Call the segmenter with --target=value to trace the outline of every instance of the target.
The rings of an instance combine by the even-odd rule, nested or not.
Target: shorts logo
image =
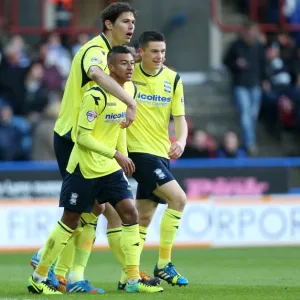
[[[85,114],[87,115],[87,120],[90,122],[94,121],[98,116],[96,112],[94,111],[89,111]]]
[[[181,98],[181,103],[184,104],[184,97]]]
[[[71,205],[76,205],[77,203],[78,198],[78,194],[76,193],[71,193],[71,196],[69,202]]]
[[[168,81],[164,81],[164,91],[170,93],[171,93],[171,83]]]
[[[91,62],[100,63],[102,63],[102,60],[101,59],[97,57],[93,57],[91,60]]]
[[[167,177],[164,172],[160,169],[156,169],[155,171],[154,169],[154,172],[160,180],[165,179]]]

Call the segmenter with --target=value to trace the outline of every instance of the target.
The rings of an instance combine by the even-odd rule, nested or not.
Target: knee
[[[105,208],[105,204],[99,204],[95,202],[94,206],[93,207],[92,213],[96,216],[98,217],[99,216],[104,212]]]
[[[133,205],[132,207],[127,209],[127,210],[122,213],[121,219],[123,224],[127,224],[129,225],[133,224],[138,223],[138,214],[137,210]]]
[[[181,212],[183,211],[187,201],[186,194],[185,195],[184,191],[182,191],[179,193],[173,198],[168,203],[169,208],[171,208]]]
[[[144,227],[148,227],[150,224],[152,220],[153,215],[150,213],[139,213],[139,224]]]
[[[81,213],[73,212],[66,210],[65,209],[63,215],[61,219],[62,223],[69,227],[70,228],[74,230],[80,225],[80,219]]]

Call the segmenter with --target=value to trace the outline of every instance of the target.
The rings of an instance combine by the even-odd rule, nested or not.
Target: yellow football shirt
[[[91,88],[96,83],[87,76],[90,66],[98,66],[109,75],[109,71],[107,65],[107,55],[111,47],[104,34],[101,34],[91,40],[81,47],[73,59],[69,76],[66,85],[62,101],[59,115],[54,128],[54,131],[60,135],[75,141],[76,133],[76,127],[80,105],[82,99],[85,92]]]
[[[132,80],[137,88],[137,93],[135,99],[137,103],[137,114],[136,119],[127,129],[127,144],[129,152],[134,152],[147,153],[163,157],[168,158],[168,153],[171,144],[169,139],[168,128],[171,115],[176,116],[185,115],[183,86],[181,78],[177,73],[167,68],[163,68],[154,76],[145,73],[140,64],[136,64]]]
[[[77,126],[92,130],[93,137],[103,144],[113,149],[117,149],[124,154],[127,154],[126,135],[126,129],[120,129],[120,122],[124,121],[126,116],[126,105],[118,99],[106,92],[95,84],[90,90],[85,93],[81,103]],[[120,167],[115,159],[111,159],[87,149],[75,143],[68,163],[67,170],[69,173],[73,173],[78,166],[84,178],[96,178],[108,175],[120,169]],[[124,88],[134,97],[136,90],[132,82],[128,82]]]

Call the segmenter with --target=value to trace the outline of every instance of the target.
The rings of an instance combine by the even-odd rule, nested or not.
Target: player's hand
[[[134,120],[135,120],[136,116],[136,102],[133,100],[131,105],[128,105],[127,107],[126,114],[126,118],[125,122],[121,122],[120,126],[124,129],[125,128],[129,127]]]
[[[126,175],[127,176],[131,176],[135,171],[135,166],[131,159],[128,157],[122,154],[121,152],[117,151],[116,152],[114,157],[120,166],[124,171]]]
[[[171,159],[177,159],[181,156],[183,152],[185,147],[185,143],[184,143],[180,141],[177,141],[172,144],[168,153],[168,155],[170,158]]]

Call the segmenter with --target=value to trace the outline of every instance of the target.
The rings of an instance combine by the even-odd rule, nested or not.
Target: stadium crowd
[[[224,58],[224,63],[232,74],[232,89],[240,115],[242,134],[241,141],[235,130],[227,130],[220,144],[209,134],[197,128],[193,128],[193,123],[189,121],[189,136],[183,158],[247,157],[256,153],[257,147],[255,133],[255,127],[258,116],[273,133],[282,130],[298,131],[300,123],[300,49],[295,39],[288,33],[283,31],[276,34],[266,35],[260,32],[258,25],[249,22],[244,32],[233,41],[226,51]],[[29,48],[21,35],[15,35],[8,37],[1,33],[0,46],[0,161],[21,160],[55,160],[53,149],[53,127],[58,114],[65,82],[70,69],[72,58],[78,50],[90,38],[86,33],[78,36],[76,41],[65,46],[59,34],[53,32],[35,48]],[[170,139],[174,139],[174,128],[170,122]]]
[[[24,41],[23,37],[19,35],[14,35],[9,38],[1,34],[0,47],[0,160],[4,161],[15,160],[50,160],[55,159],[52,145],[53,141],[53,127],[58,114],[61,99],[66,79],[70,70],[72,58],[78,50],[90,37],[86,34],[79,35],[76,42],[71,45],[70,49],[64,46],[60,36],[54,32],[49,34],[48,38],[33,49],[29,48]]]
[[[259,31],[259,26],[255,23],[250,22],[245,25],[244,30],[229,46],[224,56],[224,64],[230,72],[232,80],[232,89],[233,95],[240,117],[240,122],[242,130],[244,145],[248,153],[253,154],[257,153],[256,132],[256,124],[259,117],[272,135],[278,135],[282,131],[286,130],[297,133],[300,125],[300,49],[295,39],[287,31],[281,31],[275,34],[265,34]]]
[[[14,35],[8,38],[5,34],[1,34],[0,47],[0,161],[23,160],[55,160],[53,148],[53,127],[59,112],[60,103],[66,79],[70,69],[72,58],[83,44],[87,42],[89,37],[86,33],[78,36],[76,41],[68,46],[63,45],[60,34],[53,32],[35,48],[29,48],[21,35]],[[215,140],[203,131],[192,128],[192,124],[190,121],[190,138],[183,157],[190,158],[200,157],[205,158],[226,157],[245,156],[246,152],[240,148],[238,138],[235,132],[231,131],[224,134],[224,141],[218,150]],[[174,129],[171,121],[170,132],[171,141],[174,135]]]

